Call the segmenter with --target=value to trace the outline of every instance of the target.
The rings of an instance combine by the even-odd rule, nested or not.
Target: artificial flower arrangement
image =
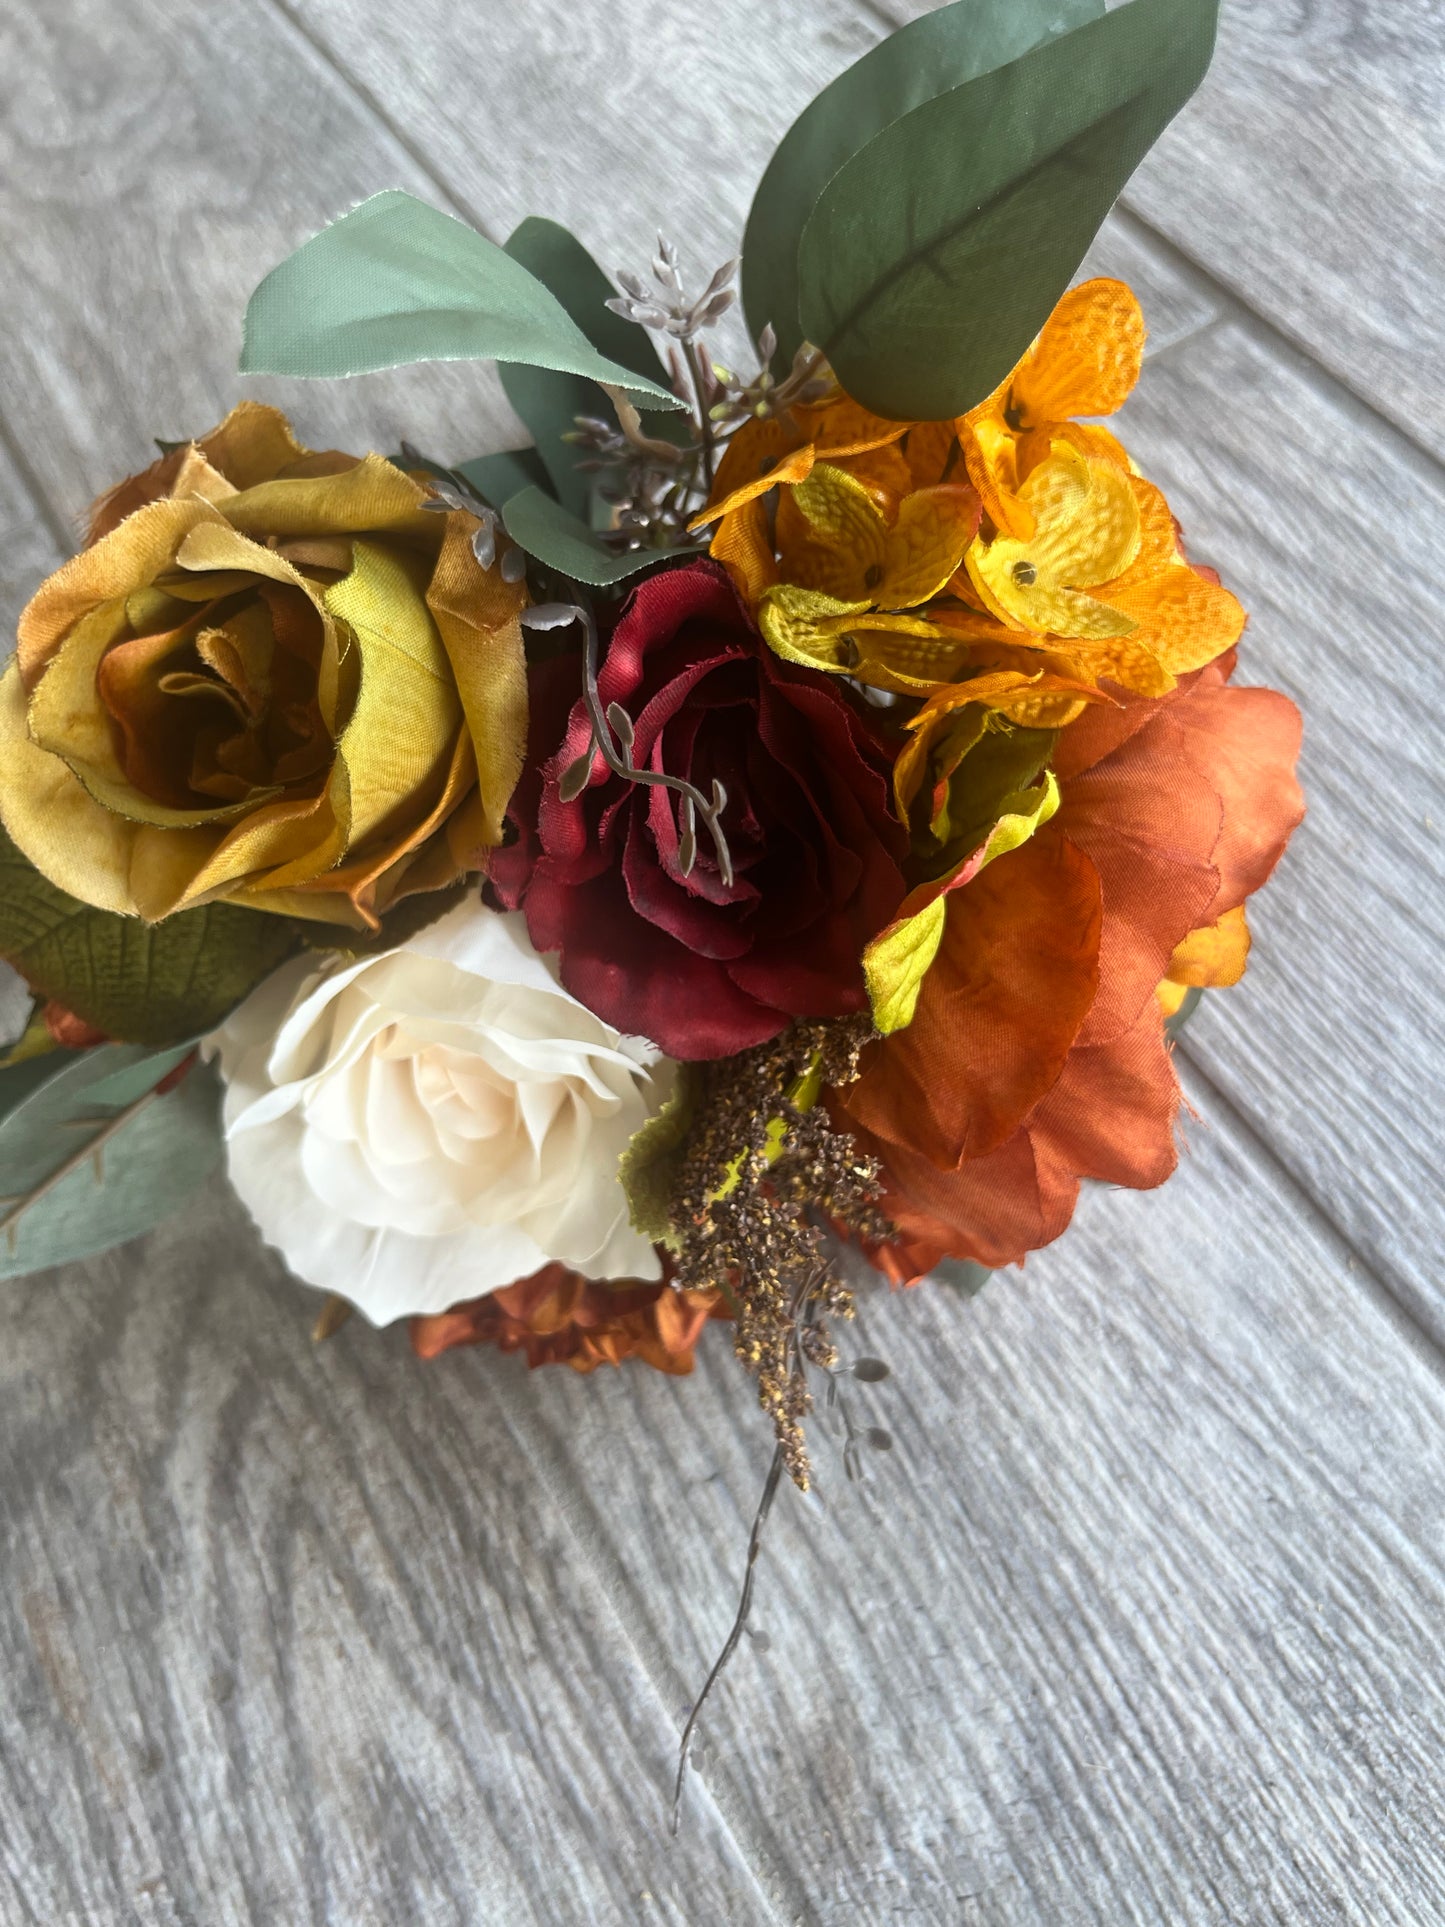
[[[566,229],[530,218],[501,247],[402,192],[379,193],[316,237],[262,281],[247,312],[245,370],[335,377],[427,358],[493,357],[534,446],[442,467],[406,444],[390,458],[308,450],[278,410],[244,401],[211,433],[174,445],[95,505],[86,546],[35,593],[0,688],[0,950],[35,991],[33,1019],[0,1068],[1,1263],[14,1275],[129,1238],[178,1205],[217,1162],[297,1276],[329,1294],[322,1331],[354,1304],[380,1325],[408,1316],[418,1353],[483,1342],[583,1371],[630,1357],[685,1374],[705,1323],[725,1319],[777,1438],[763,1509],[784,1473],[808,1481],[804,1423],[860,1281],[1008,1265],[1065,1229],[1084,1178],[1149,1188],[1172,1172],[1179,1093],[1168,1033],[1200,989],[1236,983],[1250,946],[1245,910],[1300,818],[1297,712],[1283,696],[1232,681],[1244,615],[1107,426],[1140,374],[1145,320],[1121,282],[1069,283],[1124,180],[1208,67],[1216,0],[959,0],[892,36],[822,92],[766,168],[742,243],[741,290],[757,371],[720,366],[709,335],[734,302],[734,262],[690,293],[675,248],[613,284]],[[847,1427],[850,1472],[868,1435]]]

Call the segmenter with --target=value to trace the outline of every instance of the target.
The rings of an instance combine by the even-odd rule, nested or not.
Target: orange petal
[[[943,482],[957,450],[958,439],[956,425],[952,420],[919,423],[909,431],[903,450],[914,487],[931,487]]]
[[[899,440],[909,429],[910,423],[892,421],[874,414],[858,403],[840,393],[817,402],[794,405],[791,413],[802,435],[816,445],[819,459],[833,459],[860,454]]]
[[[1137,298],[1125,283],[1101,277],[1069,291],[1058,304],[1033,349],[1013,376],[1010,400],[1023,426],[1067,421],[1075,417],[1109,415],[1121,407],[1139,379],[1147,330]]]
[[[737,489],[761,476],[783,456],[799,447],[804,439],[796,431],[790,421],[775,416],[749,419],[729,439],[721,456],[710,493],[710,502],[719,503]]]
[[[1179,988],[1223,988],[1236,984],[1243,977],[1251,943],[1244,906],[1240,905],[1226,913],[1216,922],[1192,931],[1175,950],[1165,979],[1168,983]]]
[[[891,444],[856,455],[828,458],[866,487],[885,516],[891,520],[896,515],[899,503],[915,486],[910,466],[898,444]]]
[[[1097,591],[1097,598],[1135,621],[1137,627],[1129,640],[1149,650],[1175,676],[1201,667],[1237,643],[1247,620],[1242,604],[1228,591],[1187,564],[1178,561],[1150,578],[1135,581],[1122,588],[1110,583]]]
[[[922,986],[912,1024],[865,1053],[863,1073],[842,1099],[847,1115],[878,1139],[910,1148],[936,1165],[950,1169],[1001,1144],[1056,1080],[1097,990],[1101,918],[1099,878],[1088,859],[1060,833],[1056,822],[950,896],[942,942]]]
[[[956,571],[979,525],[980,501],[975,489],[943,484],[935,488],[915,490],[901,501],[896,522],[886,533],[883,578],[876,588],[875,600],[885,608],[909,608],[924,602],[941,591]]]
[[[764,593],[781,580],[771,540],[766,504],[758,497],[721,517],[710,545],[710,555],[723,563],[750,607],[754,609]]]
[[[1101,882],[1104,912],[1099,993],[1080,1036],[1083,1044],[1108,1043],[1134,1024],[1166,972],[1177,945],[1210,915],[1221,880],[1212,860],[1225,815],[1219,791],[1188,750],[1186,737],[1175,718],[1181,702],[1160,706],[1139,729],[1088,770],[1071,777],[1059,771],[1064,797],[1057,823],[1093,862]]]
[[[957,426],[969,479],[980,496],[984,514],[998,532],[1023,541],[1031,538],[1036,527],[1033,511],[1017,497],[1021,480],[1017,459],[1017,440],[1000,418],[990,415],[963,417]]]

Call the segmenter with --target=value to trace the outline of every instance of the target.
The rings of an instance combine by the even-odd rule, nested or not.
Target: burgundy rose
[[[896,910],[906,890],[899,866],[907,838],[890,808],[889,757],[865,717],[828,677],[778,660],[759,636],[723,569],[700,560],[653,574],[628,599],[607,644],[599,679],[602,704],[620,703],[634,721],[634,765],[686,779],[706,796],[720,778],[728,799],[722,820],[735,874],[725,885],[710,838],[699,823],[695,866],[685,878],[679,866],[681,800],[674,790],[619,779],[596,756],[589,784],[574,801],[561,800],[558,777],[586,751],[591,729],[581,695],[581,660],[572,652],[532,669],[530,765],[511,806],[520,839],[494,855],[491,881],[507,907],[523,906],[534,944],[559,953],[563,985],[613,1026],[649,1037],[671,1056],[693,1059],[725,1056],[775,1036],[792,1017],[840,1015],[866,1008],[861,951]]]

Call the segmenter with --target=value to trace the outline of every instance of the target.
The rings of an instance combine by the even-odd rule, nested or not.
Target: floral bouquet
[[[481,1342],[585,1371],[629,1357],[685,1374],[705,1323],[723,1319],[776,1434],[760,1521],[784,1473],[806,1485],[813,1383],[838,1399],[837,1329],[868,1280],[976,1279],[1060,1235],[1085,1178],[1149,1188],[1172,1172],[1179,1100],[1169,1036],[1201,989],[1235,984],[1250,948],[1245,909],[1301,817],[1293,705],[1232,680],[1245,617],[1108,426],[1139,376],[1146,324],[1127,286],[1072,278],[1123,182],[1207,69],[1215,0],[961,0],[895,34],[822,92],[788,133],[764,173],[742,242],[740,299],[755,364],[723,365],[715,331],[735,326],[734,261],[696,287],[667,241],[645,275],[607,277],[566,229],[530,218],[501,247],[403,192],[381,192],[313,239],[260,283],[247,312],[243,369],[319,378],[431,358],[493,358],[533,445],[444,466],[406,443],[390,457],[310,451],[276,409],[244,401],[210,434],[177,443],[95,505],[86,545],[30,601],[0,691],[0,947],[36,1000],[0,1071],[4,1267],[15,1275],[127,1239],[176,1206],[222,1156],[234,1187],[297,1276],[328,1293],[319,1336],[355,1305],[379,1325],[407,1316],[420,1354]],[[845,1412],[847,1470],[888,1439]]]

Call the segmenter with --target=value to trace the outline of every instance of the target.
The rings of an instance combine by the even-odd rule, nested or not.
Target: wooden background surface
[[[1242,1922],[1419,1927],[1444,1920],[1445,1304],[1441,1260],[1442,600],[1445,596],[1445,11],[1440,0],[1227,0],[1215,73],[1133,184],[1096,257],[1137,284],[1153,327],[1153,354],[1124,433],[1253,615],[1243,675],[1283,685],[1305,708],[1311,818],[1258,912],[1256,960],[1241,991],[1209,999],[1182,1052],[1193,1117],[1182,1175],[1159,1194],[1090,1193],[1066,1241],[968,1303],[941,1286],[867,1304],[859,1342],[895,1367],[871,1404],[899,1447],[860,1490],[825,1465],[821,1502],[783,1502],[760,1569],[759,1627],[718,1697],[678,1843],[665,1837],[666,1788],[682,1712],[727,1624],[768,1440],[718,1330],[689,1383],[628,1369],[587,1380],[476,1352],[419,1365],[401,1334],[351,1325],[319,1351],[306,1338],[315,1309],[219,1185],[155,1236],[87,1264],[7,1286],[0,1312],[0,1921],[218,1927],[231,1923],[941,1923],[1001,1927]],[[7,620],[70,545],[81,506],[165,438],[203,431],[231,405],[243,298],[259,274],[326,219],[382,185],[401,184],[501,235],[527,210],[570,222],[608,265],[643,261],[660,221],[703,271],[731,251],[769,147],[815,88],[915,7],[909,0],[226,0],[0,0],[0,595]],[[250,384],[291,407],[308,440],[389,447],[399,433],[458,458],[513,431],[490,373],[451,366],[328,386]]]

